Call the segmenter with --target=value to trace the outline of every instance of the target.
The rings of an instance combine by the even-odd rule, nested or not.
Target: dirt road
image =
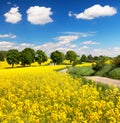
[[[120,87],[120,80],[111,79],[106,77],[94,76],[86,76],[85,78],[92,80],[98,83],[102,83],[108,85],[114,86],[117,85],[115,86]],[[61,73],[66,73],[68,69],[64,69],[62,70],[58,71]]]
[[[62,70],[59,70],[60,73],[66,73],[68,69],[66,68]]]
[[[98,83],[105,83],[103,84],[114,86],[115,85],[119,87],[120,87],[120,80],[117,80],[104,77],[94,76],[86,76],[88,77],[84,77],[86,78],[94,81]]]

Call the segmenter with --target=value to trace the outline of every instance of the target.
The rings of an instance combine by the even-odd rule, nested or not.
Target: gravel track
[[[106,77],[94,76],[87,76],[84,78],[90,79],[88,80],[92,80],[98,83],[102,83],[106,85],[114,86],[117,85],[115,86],[120,87],[120,80],[111,79]],[[68,69],[64,69],[62,70],[58,71],[61,73],[66,73]]]
[[[86,76],[88,77],[84,77],[86,78],[94,81],[98,83],[102,83],[108,85],[114,86],[117,85],[115,86],[120,87],[120,80],[111,79],[106,77],[94,76]]]

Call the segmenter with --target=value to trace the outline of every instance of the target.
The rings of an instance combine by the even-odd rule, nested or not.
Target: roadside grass
[[[109,72],[113,69],[113,66],[110,64],[106,64],[103,68],[103,69],[95,73],[96,76],[100,76],[107,77]]]
[[[113,68],[115,67],[110,64],[106,64],[103,69],[97,72],[95,72],[92,68],[92,66],[80,66],[72,67],[68,69],[68,73],[73,76],[79,77],[86,76],[94,76],[92,75],[106,77],[114,79],[120,79],[120,68],[119,67],[117,68]]]
[[[83,76],[92,76],[90,75],[94,74],[94,70],[92,70],[92,66],[84,66],[80,67],[76,66],[78,67],[72,67],[68,69],[68,73],[74,76],[80,77]]]
[[[120,79],[120,68],[116,68],[112,70],[108,73],[108,77],[115,79]]]

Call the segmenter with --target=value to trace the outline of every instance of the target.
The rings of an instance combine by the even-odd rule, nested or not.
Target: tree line
[[[19,63],[24,66],[26,65],[30,65],[29,66],[36,61],[37,62],[41,65],[44,62],[48,60],[48,56],[46,54],[43,50],[39,50],[35,51],[34,49],[30,48],[26,48],[21,51],[16,50],[18,49],[11,49],[7,51],[0,51],[0,61],[4,61],[6,58],[7,63],[11,65],[12,65],[13,68],[15,64],[19,64]],[[83,62],[95,62],[98,64],[96,65],[103,64],[100,62],[103,62],[107,60],[107,59],[111,59],[110,57],[106,56],[94,56],[90,55],[86,56],[87,55],[83,54],[82,53],[81,58],[75,51],[71,50],[67,51],[64,55],[64,53],[57,50],[55,51],[54,51],[50,54],[50,58],[51,58],[53,63],[55,64],[53,65],[57,64],[61,64],[65,59],[70,61],[70,65],[71,63],[74,67],[77,64],[79,64]],[[120,66],[120,55],[114,58],[114,63],[119,66]],[[95,69],[99,69],[97,67],[99,66],[95,66]]]

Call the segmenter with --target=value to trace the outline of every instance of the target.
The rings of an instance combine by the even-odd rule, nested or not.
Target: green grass
[[[94,69],[93,71],[91,66],[84,66],[82,67],[73,67],[68,70],[68,73],[74,76],[80,77],[81,76],[89,76],[93,74],[94,73]]]
[[[108,74],[113,68],[114,67],[110,64],[106,64],[108,65],[105,65],[103,69],[95,73],[96,76],[104,76],[104,77],[108,76]]]
[[[120,79],[120,68],[117,68],[113,69],[113,70],[109,72],[108,76],[111,78],[116,79]]]
[[[103,69],[95,73],[95,72],[92,68],[92,66],[80,66],[82,67],[78,66],[76,67],[72,67],[68,69],[68,73],[75,77],[76,75],[76,77],[87,76],[94,76],[92,75],[98,76],[102,76],[111,78],[116,79],[120,79],[120,68],[115,68],[110,64],[106,64],[108,65],[105,65]]]

